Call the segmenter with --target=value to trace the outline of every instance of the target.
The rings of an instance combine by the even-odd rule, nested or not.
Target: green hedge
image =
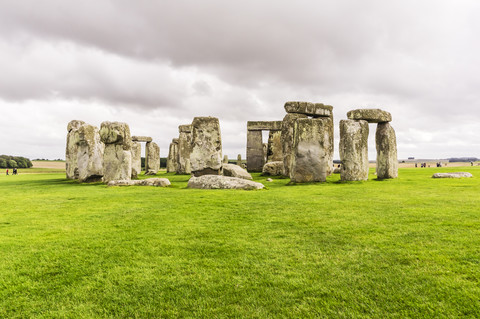
[[[33,166],[32,162],[28,159],[23,157],[16,156],[0,155],[0,168],[29,168]]]

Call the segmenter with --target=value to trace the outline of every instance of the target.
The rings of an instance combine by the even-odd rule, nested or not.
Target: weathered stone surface
[[[341,167],[335,167],[333,171],[333,174],[340,174],[341,172]]]
[[[104,160],[104,175],[103,180],[108,183],[109,181],[116,180],[130,180],[132,173],[132,157],[131,148],[132,144],[129,127],[126,123],[114,122],[103,122],[101,125],[100,132],[101,140],[105,143]]]
[[[232,177],[217,175],[205,175],[198,177],[192,176],[188,182],[188,188],[205,189],[233,189],[252,190],[265,188],[263,184],[240,178]]]
[[[228,155],[224,155],[223,159],[223,163],[226,164],[228,164],[229,158],[228,160]]]
[[[311,119],[297,119],[294,126],[294,136],[293,155],[290,174],[291,181],[296,183],[311,182],[325,182],[328,175],[331,170],[331,163],[333,151],[333,145],[331,135],[333,124],[329,118],[315,118]]]
[[[262,131],[247,131],[247,141],[246,158],[247,170],[253,172],[260,172],[262,169],[264,163],[264,159],[262,137]]]
[[[150,143],[146,143],[146,160],[145,158],[146,175],[156,175],[158,172],[160,168],[160,149],[159,147],[156,143],[152,142],[148,142]]]
[[[339,151],[342,164],[341,169],[341,181],[353,181],[368,180],[368,175],[369,164],[368,159],[368,135],[369,131],[368,122],[362,120],[358,121],[352,120],[340,120],[340,144]]]
[[[471,173],[467,172],[453,172],[451,173],[437,173],[433,174],[432,178],[470,178],[474,176]]]
[[[283,161],[275,161],[273,162],[269,162],[265,164],[262,170],[262,175],[280,176],[284,175],[284,165]]]
[[[82,121],[74,120],[68,123],[67,128],[66,151],[66,177],[69,179],[78,179],[78,166],[77,162],[78,152],[78,146],[77,144],[78,140],[78,136],[77,131],[79,127],[86,123]]]
[[[138,142],[132,142],[132,150],[131,148],[132,156],[132,178],[137,178],[139,174],[140,176],[142,166],[141,165],[141,144]]]
[[[103,163],[104,145],[101,141],[99,131],[97,127],[88,124],[84,124],[77,129],[78,139],[77,143],[78,147],[77,159],[78,169],[78,180],[81,182],[100,182],[102,179],[104,174]]]
[[[209,174],[221,174],[222,164],[222,146],[219,120],[214,117],[195,117],[192,123],[192,151],[190,155],[190,161],[192,173],[196,176],[199,176]]]
[[[355,110],[349,111],[347,114],[347,118],[353,120],[364,120],[370,123],[377,123],[390,122],[392,121],[392,117],[390,113],[379,109],[357,109]]]
[[[260,131],[264,130],[275,131],[280,131],[282,128],[282,121],[247,121],[247,130],[260,130]]]
[[[172,142],[169,147],[169,153],[167,159],[167,172],[175,172],[177,171],[178,159],[178,139],[173,139]]]
[[[291,102],[286,102],[284,107],[287,113],[294,113],[303,114],[314,117],[331,117],[332,115],[333,107],[329,105],[325,105],[321,103],[302,102],[298,101],[289,101]]]
[[[191,167],[187,168],[187,160],[190,161],[190,156],[192,149],[192,125],[179,125],[178,151],[177,174],[191,174]]]
[[[273,182],[273,179],[269,178],[268,179],[267,177],[266,182]]]
[[[170,186],[171,184],[169,180],[165,178],[148,178],[150,179],[138,180],[115,180],[108,182],[108,186],[146,186],[165,187]]]
[[[266,163],[267,161],[268,145],[268,143],[263,143],[263,163]]]
[[[398,177],[398,168],[397,147],[395,131],[389,123],[385,122],[386,123],[378,123],[376,133],[376,146],[377,154],[376,165],[377,179],[390,179]]]
[[[281,131],[270,131],[269,134],[268,144],[267,155],[267,164],[268,162],[279,161],[283,161],[282,140]]]
[[[132,141],[135,142],[152,142],[152,138],[151,137],[143,136],[132,136]]]
[[[238,154],[237,157],[237,163],[235,163],[239,166],[242,166],[242,158],[241,154]]]
[[[284,117],[282,125],[282,136],[281,134],[282,142],[282,148],[284,167],[284,176],[289,176],[293,153],[292,154],[293,140],[293,134],[295,121],[300,118],[307,118],[306,114],[289,113]]]
[[[246,170],[239,166],[234,164],[230,164],[226,163],[228,164],[223,164],[223,175],[226,176],[241,178],[249,180],[250,180],[254,179],[252,177]]]
[[[103,143],[108,144],[113,144],[122,145],[124,150],[130,150],[131,148],[132,141],[128,124],[120,122],[110,122],[106,121],[101,124],[100,133],[101,138]]]

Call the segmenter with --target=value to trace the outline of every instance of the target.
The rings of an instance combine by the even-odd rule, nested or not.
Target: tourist
[[[6,173],[6,175],[9,175],[9,170],[7,168]]]

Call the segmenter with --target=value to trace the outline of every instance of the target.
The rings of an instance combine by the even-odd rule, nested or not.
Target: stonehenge
[[[284,108],[287,113],[282,121],[247,121],[246,169],[252,172],[261,172],[265,175],[282,175],[290,178],[291,183],[325,182],[333,172],[334,137],[333,106],[317,103],[292,101],[285,103]],[[103,122],[99,129],[82,121],[72,120],[67,127],[66,164],[66,177],[81,182],[108,182],[117,181],[121,184],[137,185],[142,183],[128,183],[132,179],[137,179],[142,170],[141,143],[145,143],[145,175],[156,175],[160,169],[160,149],[150,136],[131,136],[128,124],[120,122]],[[376,123],[375,141],[377,154],[376,176],[378,180],[398,178],[397,148],[395,131],[391,125],[392,116],[389,112],[378,109],[356,109],[347,112],[347,118],[339,122],[340,133],[339,152],[341,165],[336,169],[340,174],[341,181],[363,181],[368,179],[369,170],[368,151],[369,123]],[[229,163],[228,156],[222,154],[222,142],[219,119],[214,117],[195,117],[191,124],[178,126],[179,138],[173,138],[170,144],[166,168],[168,173],[190,174],[194,177],[209,175],[221,175],[232,178],[252,179],[251,175],[244,169],[241,154],[237,155],[237,165]],[[263,143],[263,131],[268,131],[268,143]]]

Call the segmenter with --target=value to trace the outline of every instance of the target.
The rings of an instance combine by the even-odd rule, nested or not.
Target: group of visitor
[[[17,168],[13,168],[12,171],[12,175],[18,175],[18,171]],[[9,169],[6,169],[6,175],[9,175]]]

